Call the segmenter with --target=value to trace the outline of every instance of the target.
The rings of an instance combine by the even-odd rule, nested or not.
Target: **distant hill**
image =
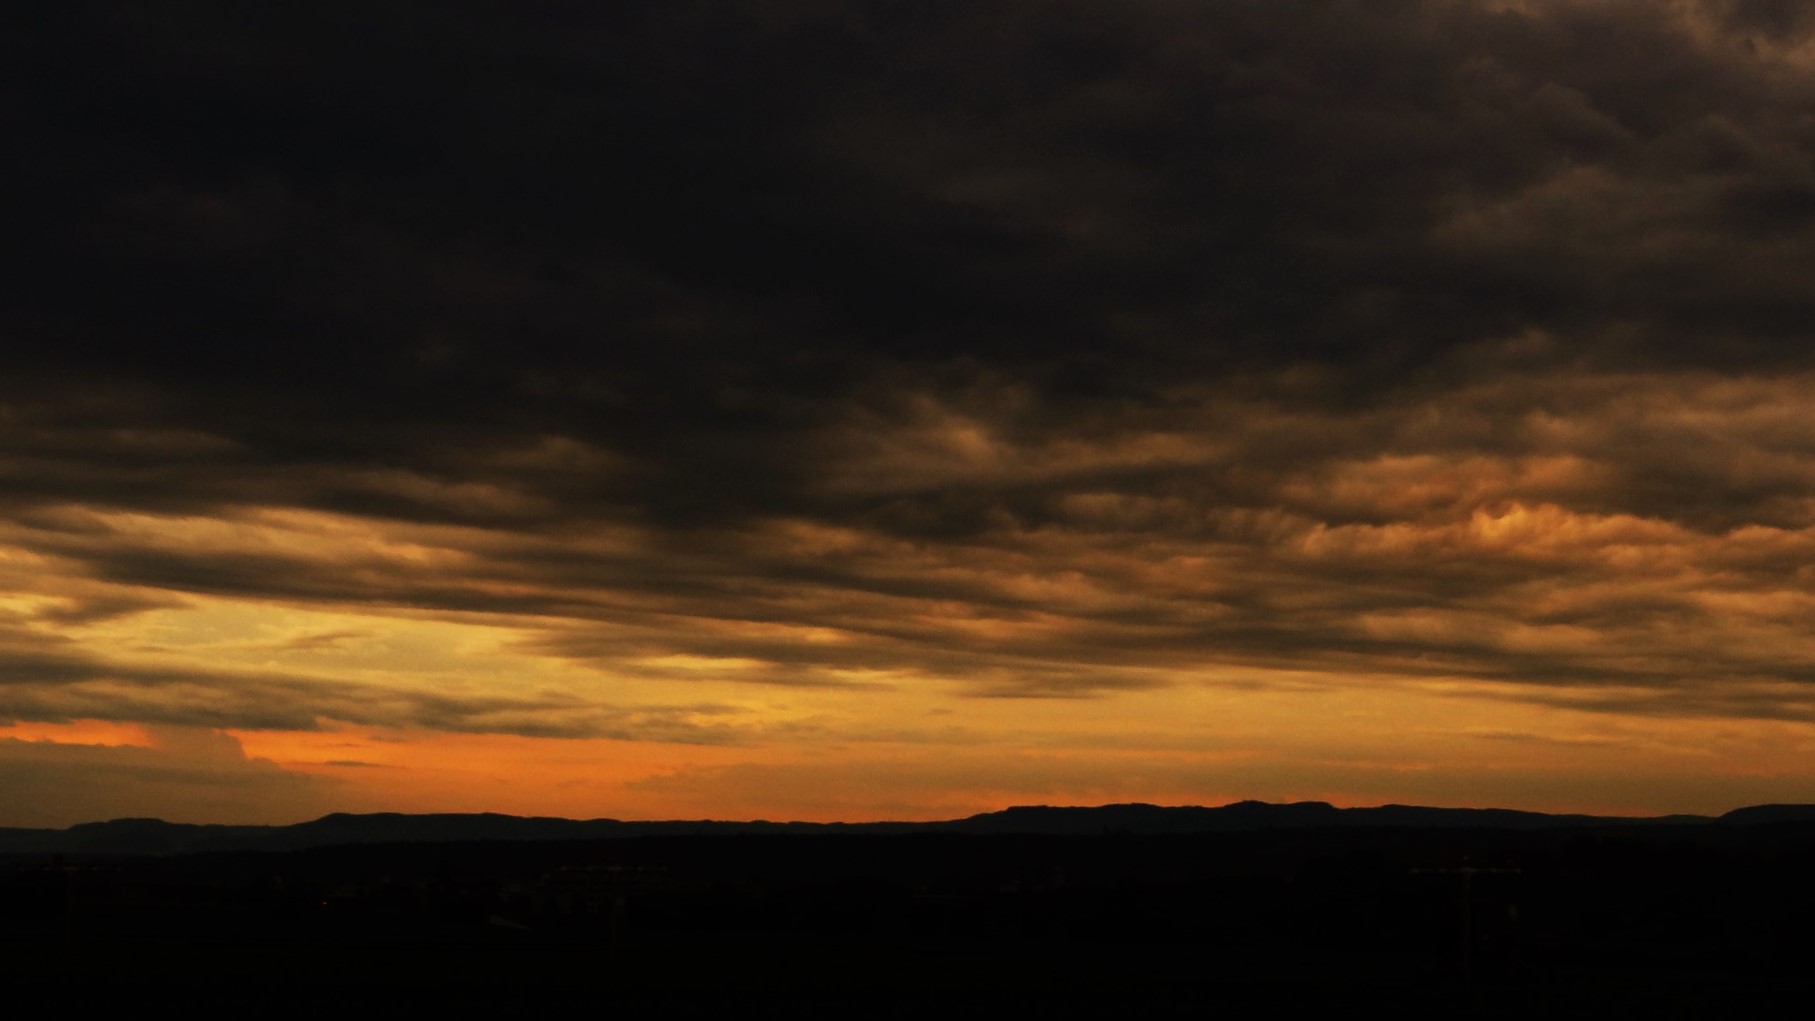
[[[1815,823],[1815,805],[1793,805],[1775,804],[1748,807],[1734,810],[1722,815],[1719,821],[1728,824],[1809,823]]]
[[[1322,801],[1281,804],[1245,801],[1219,807],[1161,807],[1142,803],[1079,808],[1017,807],[936,826],[974,833],[1037,833],[1041,834],[1238,832],[1277,829],[1343,828],[1479,828],[1525,830],[1576,827],[1641,826],[1712,823],[1711,817],[1684,815],[1639,818],[1580,815],[1557,815],[1501,809],[1441,808],[1395,805],[1366,808],[1338,808]],[[1807,809],[1815,819],[1815,805]]]
[[[1815,805],[1769,805],[1738,809],[1717,818],[1687,815],[1644,818],[1549,814],[1500,809],[1441,808],[1399,805],[1342,809],[1320,801],[1280,804],[1246,801],[1219,807],[1124,804],[1089,807],[1021,806],[945,822],[816,823],[778,822],[576,820],[491,814],[333,814],[308,822],[283,826],[173,824],[155,819],[124,819],[76,825],[63,830],[0,828],[0,854],[150,855],[237,850],[288,851],[339,845],[497,841],[603,840],[666,835],[897,833],[950,832],[981,835],[1149,835],[1322,828],[1473,829],[1522,830],[1690,825],[1740,825],[1815,821]]]

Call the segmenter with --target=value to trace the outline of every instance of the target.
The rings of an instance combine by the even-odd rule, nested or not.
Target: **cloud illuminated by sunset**
[[[561,14],[237,9],[206,33],[85,3],[32,22],[21,44],[60,59],[10,63],[32,200],[12,248],[0,411],[0,826],[148,814],[202,821],[288,821],[331,810],[483,810],[611,817],[935,818],[1015,804],[1313,798],[1629,812],[1701,811],[1815,797],[1815,358],[1806,336],[1815,318],[1815,17],[1766,0],[1428,0],[1391,6],[1285,2],[722,6],[650,1]]]

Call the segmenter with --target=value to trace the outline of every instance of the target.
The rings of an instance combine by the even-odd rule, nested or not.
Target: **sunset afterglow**
[[[640,819],[947,819],[1011,805],[1324,800],[1656,815],[1815,799],[1815,21],[1796,5],[1718,0],[1418,0],[1408,3],[1142,2],[1079,5],[613,4],[483,23],[472,11],[368,12],[355,32],[306,7],[197,30],[120,11],[76,29],[48,16],[26,36],[70,58],[6,72],[58,108],[25,107],[14,138],[37,169],[0,322],[8,361],[0,383],[0,826],[55,826],[129,815],[199,822],[292,822],[336,811],[456,811]]]

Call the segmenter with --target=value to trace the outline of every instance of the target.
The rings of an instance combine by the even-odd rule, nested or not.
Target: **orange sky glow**
[[[1409,0],[1405,3],[755,4],[729,13],[676,0],[537,15],[375,7],[356,33],[314,6],[251,14],[203,33],[114,11],[21,27],[25,77],[14,141],[31,176],[0,331],[0,826],[58,826],[129,815],[197,822],[296,822],[334,811],[483,812],[633,819],[937,820],[1016,805],[1320,800],[1636,814],[1705,813],[1815,797],[1815,15],[1776,0]]]

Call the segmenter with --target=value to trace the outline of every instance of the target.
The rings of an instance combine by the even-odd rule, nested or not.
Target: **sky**
[[[0,122],[6,130],[0,385],[0,826],[55,826],[121,816],[279,824],[337,811],[489,811],[591,818],[938,819],[1015,805],[1320,800],[1655,814],[1815,800],[1815,12],[1796,0],[1133,0],[1113,3],[626,0],[610,3],[60,3],[0,11]]]

